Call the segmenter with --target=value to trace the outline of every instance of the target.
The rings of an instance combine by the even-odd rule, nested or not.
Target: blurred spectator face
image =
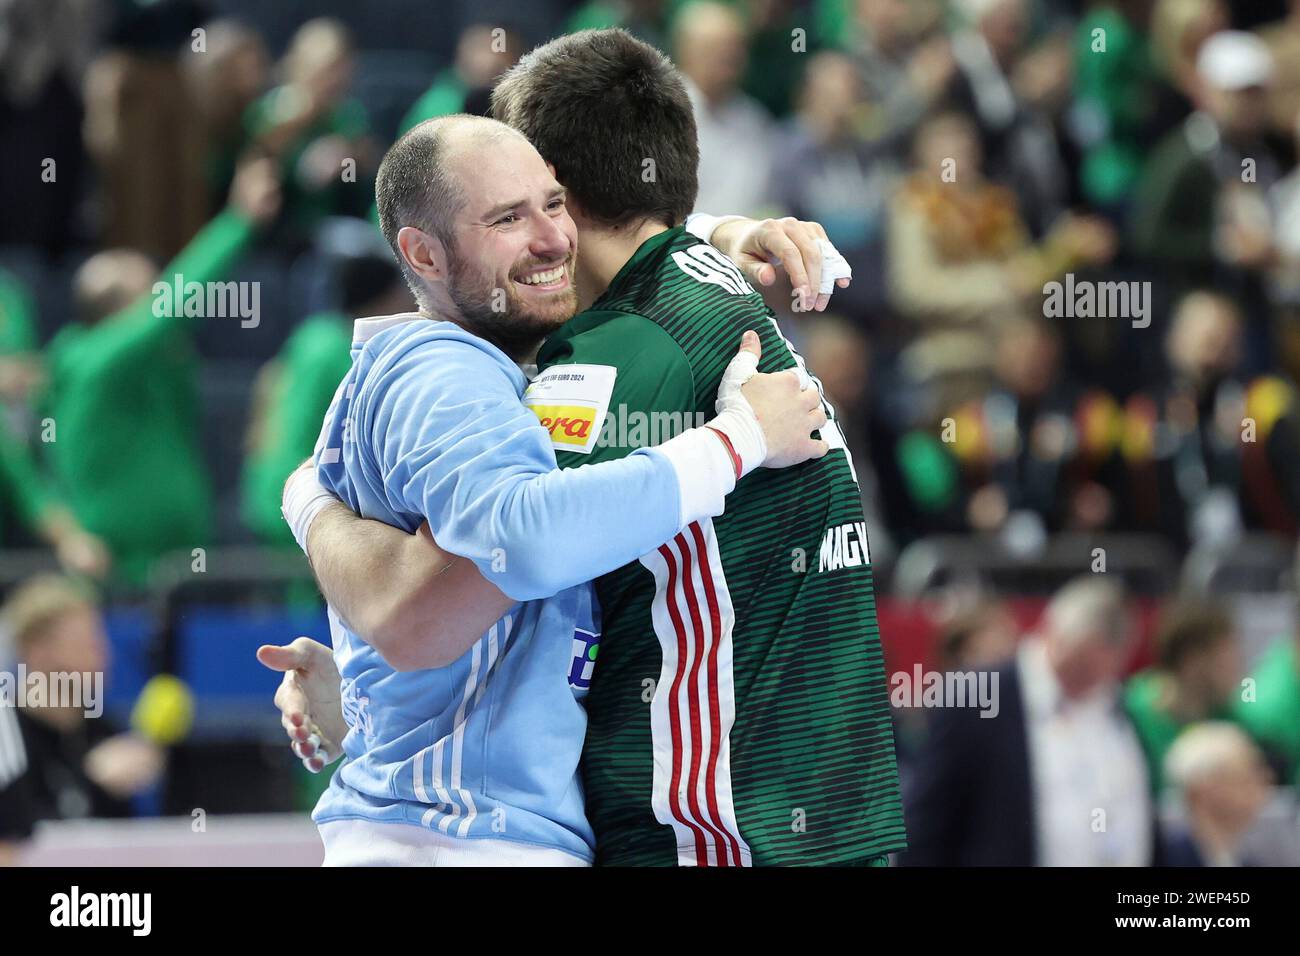
[[[853,118],[862,97],[860,77],[851,59],[840,53],[826,52],[815,55],[809,64],[800,103],[800,112],[811,127],[833,138],[844,136],[850,131]]]
[[[217,21],[207,26],[207,53],[187,58],[195,88],[196,99],[209,114],[220,118],[236,120],[242,117],[244,109],[264,92],[269,83],[270,71],[270,58],[259,33],[233,21]]]
[[[1249,829],[1268,802],[1270,794],[1269,773],[1265,764],[1253,748],[1243,748],[1233,759],[1224,763],[1214,775],[1189,787],[1185,797],[1191,806],[1214,819],[1227,829],[1237,832],[1243,832]]]
[[[869,345],[865,337],[846,322],[836,317],[824,315],[808,323],[804,351],[810,367],[821,381],[834,402],[843,403],[851,409],[859,406],[866,392],[871,358]]]
[[[1231,703],[1239,691],[1243,667],[1239,650],[1239,642],[1230,612],[1216,603],[1185,600],[1173,603],[1165,609],[1157,636],[1158,660],[1161,667],[1170,673],[1178,684],[1185,703],[1207,715]]]
[[[918,132],[915,149],[916,160],[923,174],[934,176],[937,180],[946,160],[955,160],[956,184],[972,184],[982,181],[981,168],[982,158],[978,137],[974,126],[969,119],[959,114],[947,113],[935,117],[925,122]]]
[[[1190,656],[1179,669],[1179,679],[1187,681],[1197,687],[1203,688],[1209,699],[1227,704],[1231,702],[1240,690],[1242,667],[1238,638],[1235,634],[1229,633],[1201,652]]]
[[[26,643],[22,658],[29,670],[46,673],[63,672],[102,672],[108,663],[107,641],[99,611],[88,605],[77,605],[69,607],[30,637]]]
[[[322,18],[305,23],[295,35],[286,57],[286,77],[291,84],[310,90],[321,102],[329,103],[337,101],[346,91],[351,83],[353,64],[351,40],[345,27],[335,21]]]
[[[1057,675],[1067,696],[1081,698],[1115,685],[1123,674],[1130,656],[1130,648],[1127,641],[1117,644],[1112,635],[1098,633],[1074,645],[1067,646],[1058,659]]]
[[[488,86],[504,71],[517,61],[521,53],[520,41],[514,33],[507,30],[499,43],[494,33],[497,28],[484,24],[476,24],[465,29],[458,41],[455,61],[456,71],[462,81],[471,88]]]
[[[257,34],[250,32],[229,54],[227,62],[221,71],[229,74],[226,85],[231,95],[250,102],[264,90],[268,83],[270,71],[270,58],[261,39]]]
[[[877,47],[881,49],[894,49],[909,40],[909,23],[911,16],[908,0],[859,0],[856,9],[858,22]]]
[[[949,670],[976,670],[1001,664],[1011,657],[1015,649],[1018,631],[1015,619],[1000,602],[988,601],[968,610],[956,612],[941,628],[939,641],[943,667]]]
[[[157,273],[156,267],[148,257],[131,250],[109,250],[93,256],[82,265],[74,278],[74,291],[81,319],[88,323],[94,323],[126,307],[140,297],[149,293]]]
[[[1045,613],[1043,634],[1047,643],[1048,658],[1065,695],[1073,699],[1083,698],[1116,686],[1131,656],[1133,630],[1128,609],[1118,588],[1102,580],[1083,579],[1068,584],[1054,595]]]
[[[1270,797],[1270,773],[1257,748],[1239,727],[1225,722],[1208,722],[1191,726],[1175,741],[1167,757],[1166,766],[1170,777],[1180,789],[1191,818],[1228,836],[1239,836],[1251,828]]]
[[[1214,118],[1228,139],[1250,139],[1262,134],[1268,125],[1270,96],[1268,89],[1263,86],[1253,86],[1242,90],[1210,91],[1207,95],[1207,110]]]
[[[675,35],[676,61],[681,71],[694,82],[706,99],[715,102],[725,100],[736,90],[747,66],[747,38],[744,24],[735,10],[721,4],[705,2],[687,7],[680,16]]]
[[[1177,375],[1199,388],[1211,386],[1235,371],[1240,361],[1241,339],[1240,319],[1234,306],[1227,300],[1211,293],[1192,293],[1178,304],[1169,340],[1168,351],[1171,367]]]
[[[977,0],[975,6],[984,8],[976,26],[1000,64],[1005,66],[1011,62],[1022,45],[1027,26],[1026,13],[1023,0]]]
[[[1158,0],[1152,15],[1153,45],[1168,77],[1185,93],[1190,93],[1189,80],[1194,79],[1196,59],[1202,45],[1207,38],[1228,28],[1230,24],[1228,11],[1220,0]]]
[[[1014,650],[1018,632],[1011,614],[1000,608],[988,615],[987,619],[971,631],[962,653],[963,666],[969,668],[989,667],[1006,660]]]
[[[1037,398],[1045,393],[1057,376],[1059,360],[1059,347],[1056,339],[1042,323],[1030,320],[1014,322],[1000,334],[996,370],[1000,381],[1010,391],[1020,398]]]

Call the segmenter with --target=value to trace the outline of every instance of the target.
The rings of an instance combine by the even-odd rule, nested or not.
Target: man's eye
[[[554,209],[562,208],[565,204],[565,200],[561,198],[552,199],[547,208]]]
[[[518,217],[514,213],[501,217],[496,224],[508,224],[517,220]]]

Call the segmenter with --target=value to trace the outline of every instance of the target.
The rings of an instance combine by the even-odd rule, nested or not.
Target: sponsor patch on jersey
[[[590,682],[599,648],[601,634],[581,628],[576,628],[572,643],[573,653],[569,676],[569,684],[576,692],[589,690]]]
[[[534,379],[525,392],[523,402],[538,418],[550,433],[554,450],[589,454],[595,446],[606,417],[617,371],[613,366],[583,364],[553,365]]]
[[[818,572],[838,570],[842,568],[870,565],[869,546],[865,522],[851,522],[836,526],[826,530],[820,548]]]

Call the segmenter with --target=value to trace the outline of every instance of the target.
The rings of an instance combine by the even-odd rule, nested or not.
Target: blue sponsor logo
[[[594,669],[600,641],[600,634],[577,627],[573,639],[573,654],[569,676],[569,684],[576,690],[585,690],[589,688],[591,676]]]

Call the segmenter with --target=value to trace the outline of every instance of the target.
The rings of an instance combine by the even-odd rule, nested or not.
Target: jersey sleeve
[[[28,449],[4,421],[0,421],[0,491],[13,505],[18,517],[29,530],[39,533],[41,523],[52,507],[58,503],[56,496],[50,491],[48,479],[41,472]]]
[[[237,260],[251,244],[255,231],[253,223],[236,210],[228,209],[215,216],[161,272],[157,283],[170,287],[178,274],[184,284],[196,283],[201,286],[224,279]],[[95,353],[97,362],[107,365],[119,365],[134,358],[149,357],[172,329],[193,327],[199,320],[192,316],[168,314],[171,310],[156,308],[156,297],[152,292],[127,307],[126,312],[96,324],[89,333],[96,336],[100,346]]]
[[[654,438],[663,440],[699,423],[691,417],[697,405],[695,385],[689,361],[677,343],[659,325],[641,315],[618,313],[573,336],[558,342],[544,352],[546,368],[567,364],[610,366],[617,370],[602,436],[589,452],[566,451],[556,445],[556,457],[560,467],[567,468],[620,459]]]
[[[357,390],[358,404],[353,408],[357,441],[367,443],[389,500],[407,511],[424,516],[441,548],[474,560],[484,575],[515,601],[546,597],[620,566],[671,538],[679,529],[679,490],[675,470],[666,457],[646,452],[590,468],[558,471],[548,432],[522,403],[512,376],[500,360],[466,341],[434,338],[404,349]]]

